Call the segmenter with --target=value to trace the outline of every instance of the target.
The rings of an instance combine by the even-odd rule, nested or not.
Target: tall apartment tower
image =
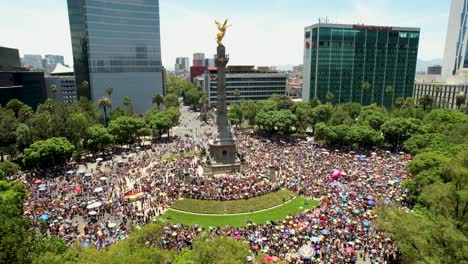
[[[159,0],[67,0],[73,52],[74,68],[78,97],[85,96],[95,101],[102,97],[107,95],[105,91],[107,87],[113,87],[112,102],[114,106],[122,106],[123,99],[126,95],[131,99],[133,107],[138,113],[142,113],[152,107],[151,98],[155,93],[163,94],[163,78],[161,57]],[[89,86],[82,85],[84,81],[88,82]]]
[[[467,32],[468,20],[468,0],[452,0],[451,5],[448,24],[442,69],[442,78],[445,79],[451,76],[456,75],[461,71],[468,68],[468,36]]]
[[[359,102],[365,105],[375,103],[379,105],[392,106],[397,97],[412,97],[416,67],[420,29],[414,28],[383,26],[353,25],[320,23],[305,28],[304,37],[304,58],[303,89],[302,96],[304,101],[309,101],[316,97],[323,102],[327,99],[327,93],[331,92],[334,97],[333,102],[337,103],[352,102]]]
[[[196,66],[204,66],[205,54],[203,53],[197,53],[193,54],[193,64],[191,65]]]
[[[190,68],[189,62],[189,58],[187,57],[177,57],[176,60],[175,67],[175,71],[176,75],[189,72]]]

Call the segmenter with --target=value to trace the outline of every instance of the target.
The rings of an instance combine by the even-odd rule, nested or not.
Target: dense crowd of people
[[[231,200],[254,197],[285,188],[310,198],[321,199],[321,205],[298,215],[290,215],[284,220],[265,223],[252,223],[245,227],[209,227],[174,225],[166,226],[160,241],[148,241],[148,244],[160,244],[165,248],[180,250],[191,246],[193,239],[202,234],[230,236],[249,243],[253,252],[263,252],[269,255],[292,261],[299,258],[299,250],[304,244],[312,247],[314,252],[308,261],[325,261],[329,263],[354,263],[358,257],[371,260],[375,263],[391,263],[398,258],[398,249],[373,224],[375,206],[383,204],[399,204],[406,207],[406,195],[399,183],[408,177],[405,168],[410,157],[406,155],[391,155],[385,152],[357,153],[347,151],[322,149],[307,140],[281,138],[277,137],[267,139],[246,133],[238,133],[238,150],[244,157],[245,163],[240,172],[233,172],[215,177],[206,177],[201,171],[199,157],[183,157],[168,160],[166,156],[197,151],[207,147],[207,135],[200,136],[196,139],[189,137],[155,145],[153,149],[134,151],[129,154],[114,155],[108,160],[96,159],[93,163],[79,164],[70,164],[64,167],[43,169],[21,176],[31,195],[24,205],[25,217],[29,218],[35,226],[62,238],[70,245],[75,242],[102,248],[128,237],[128,225],[139,226],[149,223],[180,197],[200,199]]]
[[[308,245],[315,249],[311,261],[330,263],[355,263],[358,256],[373,263],[398,263],[398,248],[373,225],[374,214],[373,210],[376,205],[397,203],[406,207],[406,194],[400,187],[400,182],[408,177],[405,169],[409,156],[395,156],[384,153],[371,153],[367,156],[320,149],[313,144],[298,140],[285,141],[280,139],[267,140],[264,144],[261,139],[241,134],[239,148],[247,154],[247,163],[255,163],[274,168],[277,181],[279,186],[290,189],[302,195],[321,199],[321,204],[316,208],[305,211],[298,215],[292,215],[281,221],[257,224],[253,223],[247,227],[235,228],[211,227],[206,231],[214,235],[226,235],[248,241],[253,252],[263,252],[271,256],[277,256],[283,259],[294,259],[301,246]],[[194,226],[175,225],[169,226],[162,240],[162,244],[167,248],[181,249],[191,245],[193,239],[200,231],[200,227]]]

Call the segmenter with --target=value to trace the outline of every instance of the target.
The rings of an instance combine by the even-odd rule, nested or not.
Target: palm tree
[[[50,86],[50,89],[54,97],[54,100],[56,100],[56,98],[57,86],[54,84]]]
[[[123,99],[123,103],[127,109],[127,113],[130,114],[130,107],[131,103],[132,103],[130,98],[127,96],[126,95]]]
[[[111,96],[113,92],[113,88],[111,87],[107,87],[106,89],[106,93],[107,93],[110,99],[111,101],[112,99],[112,97]]]
[[[330,104],[332,104],[332,103],[334,99],[334,94],[332,92],[328,91],[325,97],[327,102]]]
[[[385,93],[386,94],[382,96],[382,105],[384,105],[384,103],[385,95],[391,94],[392,94],[394,90],[392,85],[387,85],[385,89]]]
[[[396,97],[395,105],[397,108],[401,108],[405,103],[405,99],[402,97],[398,97],[397,99]]]
[[[235,89],[233,93],[233,95],[236,99],[236,101],[240,101],[239,100],[241,94],[239,89]]]
[[[81,85],[82,93],[83,91],[85,95],[88,95],[89,85],[88,81],[84,80],[85,81],[82,81]],[[86,97],[90,98],[87,96],[86,96]]]
[[[107,97],[102,97],[102,98],[98,100],[98,104],[99,108],[103,108],[104,114],[104,124],[106,128],[107,126],[107,108],[111,106],[111,100]]]
[[[153,95],[152,99],[152,103],[157,105],[157,108],[160,109],[161,102],[162,104],[163,102],[163,98],[161,94],[157,94]]]
[[[89,89],[89,83],[87,81],[83,81],[81,84],[81,88],[85,90]]]
[[[434,99],[429,95],[425,95],[423,96],[419,99],[419,103],[423,108],[424,111],[426,111],[426,110],[429,106],[433,105],[434,101]]]
[[[462,91],[460,91],[460,92],[456,94],[456,104],[458,109],[460,109],[462,104],[464,104],[466,100],[466,96],[464,92]]]
[[[440,103],[441,99],[439,96],[443,89],[443,86],[439,84],[440,85],[436,85],[435,89],[436,93],[436,97],[435,99],[436,103],[436,107],[440,107]]]
[[[362,82],[361,89],[362,87],[361,96],[361,105],[363,104],[363,100],[364,92],[366,92],[370,89],[370,85],[371,86],[369,82],[364,82],[363,84]]]

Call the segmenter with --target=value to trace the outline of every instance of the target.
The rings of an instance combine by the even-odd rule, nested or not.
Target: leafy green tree
[[[315,135],[318,140],[324,140],[332,143],[333,144],[335,139],[337,138],[335,131],[325,123],[323,122],[321,122],[315,125]]]
[[[405,99],[402,97],[398,97],[397,99],[396,97],[395,106],[398,108],[404,107],[403,106],[405,103]]]
[[[58,90],[56,85],[54,84],[50,86],[50,89],[53,95],[54,99],[55,100],[56,100],[56,96],[57,90]]]
[[[402,251],[402,263],[463,263],[468,257],[468,252],[465,247],[468,241],[465,235],[455,228],[454,228],[449,219],[438,216],[424,210],[419,210],[414,213],[407,213],[402,209],[381,207],[376,213],[380,216],[377,219],[377,224],[392,240],[397,241]]]
[[[179,119],[181,115],[179,108],[175,107],[168,107],[170,108],[165,108],[167,109],[163,112],[171,121],[172,126],[175,126],[179,124]]]
[[[32,135],[29,127],[25,124],[20,124],[17,128],[15,132],[16,138],[16,146],[21,153],[26,147],[33,143],[32,140]]]
[[[107,109],[112,106],[110,105],[112,104],[110,99],[107,97],[102,97],[102,98],[98,100],[98,104],[99,108],[102,108],[104,113],[104,124],[106,128],[108,126],[108,122]]]
[[[313,97],[310,102],[310,103],[312,107],[313,108],[314,108],[320,105],[321,104],[320,100],[316,97]]]
[[[240,104],[240,106],[242,110],[244,118],[248,121],[249,125],[253,126],[256,125],[256,117],[258,110],[257,105],[254,101],[250,101],[242,100]]]
[[[173,107],[179,107],[179,103],[177,95],[172,93],[170,93],[165,96],[164,95],[163,101],[164,105],[166,108]]]
[[[353,125],[355,126],[351,126],[346,137],[346,141],[352,144],[355,144],[361,147],[368,147],[379,146],[383,140],[383,139],[382,135],[371,127],[367,125]]]
[[[434,109],[429,113],[425,116],[423,121],[430,126],[430,130],[434,132],[445,133],[458,127],[462,126],[468,122],[468,116],[460,112],[448,109]]]
[[[23,161],[27,167],[31,167],[60,164],[64,162],[71,157],[75,149],[73,145],[65,138],[61,137],[54,137],[46,140],[40,140],[35,142],[28,148],[24,149]]]
[[[67,136],[66,138],[75,146],[75,149],[80,149],[81,147],[82,139],[86,137],[86,134],[88,130],[88,124],[85,115],[81,113],[72,113],[74,114],[70,114],[68,119],[66,120],[65,124]]]
[[[275,103],[278,110],[285,109],[283,110],[288,110],[292,108],[293,103],[291,99],[287,96],[285,95],[281,95],[273,94],[270,100]]]
[[[421,105],[422,106],[424,111],[425,111],[434,104],[434,98],[433,98],[429,95],[423,95],[419,100],[419,105]]]
[[[408,108],[412,108],[416,106],[416,100],[412,97],[407,97],[405,100],[404,107]]]
[[[284,133],[290,132],[292,128],[297,122],[297,117],[289,110],[283,110],[276,111],[271,111],[265,112],[261,111],[256,118],[257,125],[271,132],[276,131],[280,131]]]
[[[415,157],[410,163],[407,168],[408,172],[410,172],[413,176],[418,188],[421,188],[435,182],[440,181],[442,172],[450,162],[450,159],[443,155],[439,153],[435,152],[423,152]]]
[[[375,130],[379,131],[381,127],[387,119],[386,115],[381,112],[377,110],[365,109],[367,110],[362,111],[358,119],[359,123],[363,124],[367,124]]]
[[[30,122],[31,126],[30,130],[32,135],[33,141],[40,140],[44,140],[48,138],[49,138],[52,133],[52,126],[51,124],[52,120],[51,115],[47,112],[45,112],[41,113],[37,112],[31,117]]]
[[[97,149],[101,149],[106,147],[110,145],[114,142],[114,138],[113,137],[108,131],[106,128],[99,124],[98,124],[88,128],[84,142],[85,147],[97,150]]]
[[[228,118],[230,122],[230,124],[235,125],[239,125],[242,123],[243,119],[243,113],[241,108],[240,105],[236,104],[232,104],[228,110]]]
[[[202,120],[202,121],[206,122],[207,120],[207,115],[209,104],[209,99],[205,93],[202,93],[204,94],[200,97],[199,104],[201,108],[201,112],[200,116]]]
[[[446,146],[446,140],[447,140],[445,136],[439,133],[429,133],[425,134],[418,134],[412,135],[409,139],[404,142],[404,146],[406,150],[415,155],[424,152],[431,150],[434,151],[439,151],[443,150]]]
[[[320,105],[314,108],[313,111],[314,115],[315,123],[324,122],[326,123],[329,122],[333,112],[333,108],[332,106],[327,104],[328,105]]]
[[[311,105],[309,103],[305,102],[298,102],[293,105],[292,110],[293,108],[293,112],[296,116],[298,121],[297,124],[298,129],[304,131],[310,126],[314,125],[313,120],[314,122],[313,113],[313,109]]]
[[[169,116],[161,112],[154,114],[153,117],[153,118],[150,124],[152,129],[156,132],[161,136],[162,134],[166,132],[169,133],[169,131],[173,124],[171,118],[170,120]]]
[[[80,97],[78,101],[73,103],[72,107],[74,108],[76,112],[83,112],[85,115],[87,119],[91,126],[92,125],[98,123],[100,119],[100,114],[94,102],[93,102],[87,98],[82,96],[83,97]]]
[[[338,125],[345,124],[350,125],[355,121],[348,115],[350,114],[346,111],[340,106],[336,107],[335,107],[333,112],[328,123],[331,125]]]
[[[355,120],[360,114],[362,109],[362,107],[359,103],[353,102],[349,102],[347,103],[341,104],[341,108],[346,112],[348,113],[351,118],[351,119]]]
[[[190,105],[192,109],[196,109],[198,106],[199,101],[201,96],[198,90],[194,87],[185,92],[184,100],[185,104],[186,104]]]
[[[153,95],[152,99],[152,103],[157,105],[157,108],[160,109],[161,109],[160,107],[163,102],[163,98],[161,94],[158,93],[158,94]]]
[[[2,161],[3,161],[3,157],[2,148],[6,149],[10,149],[16,142],[16,128],[17,130],[19,124],[12,111],[1,108],[0,109],[0,153]]]
[[[109,118],[109,120],[113,120],[117,119],[117,118],[122,116],[126,116],[126,112],[124,110],[117,106],[118,107],[113,108],[110,113]]]
[[[256,108],[257,113],[263,111],[263,112],[276,111],[282,109],[279,107],[279,103],[277,103],[281,100],[274,100],[270,99],[268,100],[260,100],[255,102],[257,110]]]
[[[17,99],[12,99],[7,103],[5,108],[12,111],[14,114],[15,118],[19,118],[20,113],[21,109],[25,107],[26,105],[21,101]]]
[[[134,142],[137,138],[138,131],[146,125],[146,124],[143,118],[131,116],[121,116],[116,119],[111,121],[108,128],[110,134],[114,136],[117,143],[124,144],[130,144]]]
[[[4,161],[6,162],[0,162],[0,181],[5,179],[2,178],[4,177],[8,177],[17,173],[20,169],[19,165],[15,163],[8,161]]]
[[[412,118],[407,119],[401,118],[390,118],[382,125],[381,129],[386,141],[393,146],[398,146],[405,141],[411,137],[411,135],[418,133],[421,134],[428,132],[426,128],[423,124],[421,120]]]

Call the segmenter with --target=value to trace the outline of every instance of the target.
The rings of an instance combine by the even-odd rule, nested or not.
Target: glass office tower
[[[160,40],[159,0],[67,0],[74,60],[74,66],[78,96],[86,96],[95,101],[104,96],[108,96],[105,92],[107,87],[113,87],[112,101],[114,106],[122,106],[123,99],[126,95],[131,99],[133,107],[137,112],[142,113],[152,107],[151,99],[154,94],[163,92],[162,83],[162,70]],[[89,87],[81,86],[84,81],[89,82]]]
[[[419,38],[419,28],[382,27],[376,26],[328,24],[319,23],[305,28],[304,55],[304,72],[303,101],[309,101],[315,97],[324,102],[329,91],[334,95],[333,103],[358,102],[365,105],[375,103],[380,105],[391,106],[397,97],[412,97],[417,58]],[[365,83],[369,84],[368,89],[362,89]]]
[[[468,20],[468,0],[452,0],[451,4],[447,30],[446,40],[443,60],[442,75],[444,79],[451,76],[457,75],[461,71],[466,71],[468,68],[468,36],[467,32]]]

